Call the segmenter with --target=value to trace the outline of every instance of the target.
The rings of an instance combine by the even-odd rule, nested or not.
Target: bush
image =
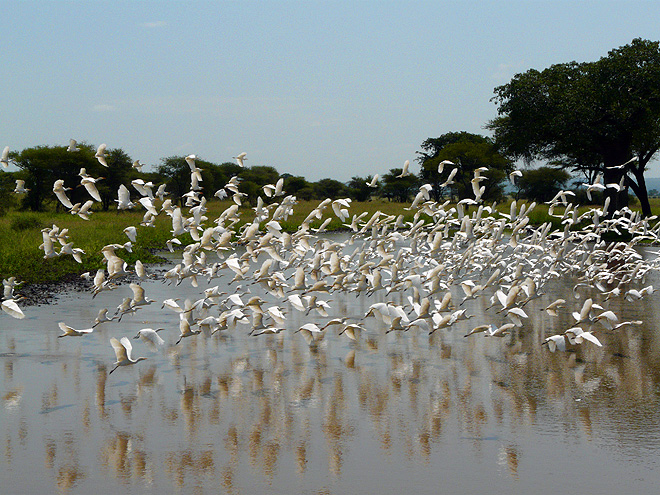
[[[37,229],[39,230],[45,227],[45,226],[37,215],[17,215],[11,219],[10,228],[15,231],[23,231],[33,229]]]

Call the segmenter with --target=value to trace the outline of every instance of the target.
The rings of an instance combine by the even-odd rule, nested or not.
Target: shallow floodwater
[[[563,280],[524,308],[531,317],[523,328],[504,338],[463,337],[475,324],[503,321],[483,296],[464,305],[476,317],[430,335],[420,330],[385,334],[386,328],[371,318],[364,320],[365,331],[355,343],[329,326],[324,340],[311,349],[295,330],[308,321],[323,323],[328,319],[304,315],[288,306],[287,330],[277,335],[250,337],[248,324],[221,333],[185,338],[178,346],[178,315],[161,307],[160,301],[172,297],[197,299],[201,292],[185,281],[177,288],[155,280],[142,283],[148,296],[159,301],[118,322],[104,323],[85,337],[58,339],[58,320],[77,328],[88,328],[102,306],[113,309],[131,292],[127,285],[92,299],[88,292],[64,294],[52,305],[25,308],[26,318],[18,321],[0,314],[0,456],[2,493],[339,493],[493,493],[653,493],[660,485],[660,338],[657,294],[636,303],[622,301],[610,306],[624,320],[644,319],[644,326],[599,333],[603,349],[586,343],[571,352],[550,354],[542,339],[572,326],[570,314],[555,319],[538,310],[560,296],[569,300],[574,281]],[[163,327],[166,346],[156,353],[134,339],[134,356],[147,356],[147,360],[107,375],[115,360],[109,337],[133,336],[142,327]],[[328,294],[333,316],[363,316],[373,302],[386,300],[383,291],[372,297]],[[232,292],[224,278],[212,282]],[[391,299],[403,304],[402,295],[390,294]]]

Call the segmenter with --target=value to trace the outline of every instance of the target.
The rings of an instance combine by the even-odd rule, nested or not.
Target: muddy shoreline
[[[71,273],[57,281],[27,284],[18,288],[16,292],[22,296],[20,307],[38,306],[52,304],[57,297],[65,293],[78,292],[88,292],[91,298],[92,292],[93,282],[82,277],[80,273]],[[150,264],[148,268],[150,278],[160,279],[166,270],[161,266],[169,262],[165,259],[162,263]],[[134,274],[130,274],[114,280],[117,285],[121,285],[139,281],[139,278]]]

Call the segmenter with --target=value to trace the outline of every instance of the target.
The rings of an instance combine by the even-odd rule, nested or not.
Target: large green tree
[[[522,175],[517,181],[517,183],[521,196],[531,201],[544,202],[550,201],[560,190],[564,189],[571,176],[565,169],[544,166],[539,168],[526,170],[522,171]]]
[[[314,197],[318,199],[322,199],[329,198],[333,200],[342,197],[346,197],[348,194],[348,190],[346,185],[334,179],[326,178],[313,183]]]
[[[430,138],[422,143],[422,150],[418,159],[421,165],[420,177],[424,183],[428,183],[433,186],[432,193],[436,201],[440,200],[445,190],[449,191],[450,195],[461,199],[474,196],[471,181],[474,177],[474,170],[485,166],[489,170],[482,174],[486,179],[480,184],[486,187],[483,199],[499,199],[503,193],[502,183],[506,178],[508,173],[513,170],[513,163],[498,152],[492,140],[488,137],[463,131],[446,133],[436,138]],[[455,164],[442,166],[442,173],[438,173],[438,167],[445,159]],[[442,187],[447,181],[454,168],[458,169],[450,183]]]
[[[522,74],[517,74],[508,84],[495,88],[494,100],[498,106],[498,116],[486,126],[493,131],[498,145],[505,154],[513,158],[553,160],[570,169],[583,171],[590,179],[597,173],[603,173],[604,184],[618,184],[623,180],[639,198],[644,216],[651,214],[644,177],[646,165],[660,148],[660,43],[635,38],[630,44],[610,51],[607,56],[595,62],[556,64],[542,71],[532,69]],[[619,192],[616,188],[607,188],[605,194],[611,198],[612,211],[627,204],[627,188]]]
[[[162,177],[166,184],[166,189],[174,202],[178,201],[182,207],[185,201],[183,195],[189,192],[191,188],[191,171],[190,167],[183,156],[172,156],[163,159],[161,164],[157,169],[158,174]],[[216,190],[216,177],[218,180],[218,188],[223,186],[226,181],[226,176],[221,168],[210,162],[197,158],[194,165],[201,170],[202,181],[198,184],[206,198],[212,196]]]
[[[65,187],[71,188],[67,193],[73,204],[90,199],[84,188],[79,187],[81,178],[78,174],[81,168],[85,168],[89,174],[95,177],[101,176],[104,169],[94,157],[95,149],[90,146],[81,144],[78,152],[68,152],[65,146],[38,146],[24,149],[13,156],[17,166],[22,172],[26,187],[29,191],[24,199],[23,206],[34,211],[44,210],[46,203],[53,202],[58,209],[62,208],[52,192],[54,182],[59,179],[64,180]]]
[[[105,178],[98,183],[97,188],[101,197],[103,210],[108,211],[111,205],[115,205],[115,200],[117,199],[119,186],[123,184],[129,188],[131,195],[135,197],[135,192],[130,184],[131,181],[141,175],[132,168],[132,159],[122,148],[115,148],[107,151],[106,156],[107,168],[101,166],[99,173]]]
[[[352,200],[363,202],[368,200],[374,193],[374,188],[368,186],[368,183],[371,182],[372,176],[363,177],[355,176],[346,184],[347,188],[347,194]]]
[[[402,168],[395,168],[391,170],[382,177],[384,183],[381,192],[382,196],[394,201],[401,202],[407,202],[410,198],[411,194],[419,187],[419,178],[415,175],[411,174],[401,178]]]

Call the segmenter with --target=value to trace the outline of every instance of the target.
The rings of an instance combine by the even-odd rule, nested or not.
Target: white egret
[[[442,174],[443,172],[444,168],[446,165],[455,166],[455,163],[449,160],[443,160],[438,164],[438,168],[437,170],[438,174]]]
[[[17,304],[15,299],[4,299],[0,305],[2,311],[17,319],[21,319],[25,318],[25,314],[23,312]]]
[[[6,146],[3,150],[1,155],[0,158],[0,163],[4,168],[8,168],[9,164],[9,146]]]
[[[558,349],[561,351],[565,351],[566,347],[566,344],[564,335],[558,334],[546,338],[542,345],[548,345],[548,349],[554,353]]]
[[[150,328],[144,328],[139,330],[134,338],[135,339],[141,339],[146,343],[151,344],[155,346],[161,346],[165,343],[163,339],[159,336],[157,332],[163,331],[163,328],[154,329]]]
[[[121,184],[118,189],[118,199],[114,201],[118,202],[117,208],[120,210],[133,208],[135,205],[130,199],[130,193],[125,185]]]
[[[64,206],[70,210],[73,206],[69,198],[67,197],[66,192],[69,188],[64,187],[64,179],[59,179],[55,181],[53,187],[53,191],[60,202]]]
[[[77,147],[77,141],[74,139],[70,139],[69,142],[67,149],[68,152],[77,152],[81,150]]]
[[[94,328],[101,323],[108,322],[109,322],[117,318],[116,316],[108,317],[107,312],[108,314],[108,310],[107,308],[103,308],[101,309],[100,309],[97,317],[96,317],[93,325],[92,328]]]
[[[184,313],[181,313],[180,318],[179,324],[180,334],[179,338],[175,344],[176,345],[180,343],[182,339],[190,336],[197,335],[201,333],[201,329],[195,330],[192,329],[190,323],[187,319],[183,317]]]
[[[411,171],[410,173],[409,171],[409,167],[410,163],[409,160],[406,160],[403,165],[402,172],[400,175],[396,176],[396,178],[403,178],[412,175]]]
[[[236,159],[237,163],[240,167],[244,167],[244,161],[248,159],[246,157],[247,153],[246,152],[242,152],[232,158]]]
[[[60,338],[70,336],[74,337],[78,336],[82,336],[93,332],[93,327],[84,329],[76,329],[68,325],[63,322],[59,322],[58,324],[59,328],[65,333],[57,336]]]
[[[30,191],[30,189],[26,188],[25,187],[25,181],[21,179],[16,179],[16,183],[14,191],[14,193],[19,194],[24,194]]]
[[[105,167],[107,168],[108,166],[106,159],[106,149],[107,145],[104,143],[100,145],[99,145],[95,154],[95,156],[100,164]]]
[[[522,171],[518,170],[513,170],[509,175],[509,179],[512,185],[516,186],[516,177],[522,177]]]
[[[367,187],[376,188],[378,187],[378,184],[379,174],[375,174],[372,178],[370,182],[366,182]]]
[[[102,200],[98,190],[96,186],[96,182],[103,179],[103,177],[96,178],[96,179],[88,176],[86,177],[82,177],[81,184],[87,191],[94,200],[101,202]]]
[[[110,338],[110,342],[115,352],[116,358],[115,367],[108,373],[110,374],[116,370],[119,366],[128,366],[147,359],[146,357],[139,357],[135,359],[132,358],[132,345],[127,337],[123,336],[120,341],[113,337]]]

